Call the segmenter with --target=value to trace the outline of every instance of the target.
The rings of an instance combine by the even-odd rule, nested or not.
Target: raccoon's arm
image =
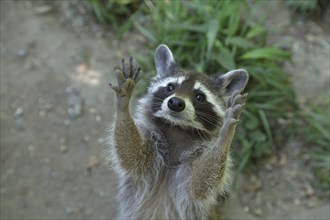
[[[239,91],[235,91],[231,96],[228,101],[228,108],[225,113],[224,123],[220,131],[220,135],[216,146],[212,149],[203,153],[199,159],[194,162],[192,169],[191,188],[192,192],[192,196],[197,199],[206,199],[210,194],[215,189],[221,184],[225,184],[227,172],[227,166],[230,166],[230,161],[228,161],[230,146],[232,142],[235,132],[236,127],[238,123],[240,114],[243,109],[246,95],[241,95]]]
[[[121,68],[115,66],[115,72],[118,84],[118,86],[108,85],[116,92],[117,96],[116,110],[117,110],[114,129],[114,139],[117,156],[122,167],[127,170],[140,174],[145,170],[151,167],[153,153],[149,147],[144,141],[129,112],[129,104],[135,85],[139,80],[142,72],[140,67],[136,69],[133,64],[133,58],[130,56],[130,62],[128,66],[123,59]]]

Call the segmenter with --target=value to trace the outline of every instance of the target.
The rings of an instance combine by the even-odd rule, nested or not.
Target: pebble
[[[98,194],[101,198],[106,196],[106,193],[103,191],[99,191]]]
[[[95,156],[91,156],[89,159],[86,169],[89,170],[93,169],[92,168],[97,166],[100,165],[101,161]]]
[[[28,53],[27,50],[24,49],[20,49],[17,53],[17,55],[16,53],[17,58],[22,59],[26,57]]]
[[[67,98],[68,106],[68,112],[69,116],[71,119],[75,119],[80,116],[81,116],[82,112],[82,105],[83,101],[79,93],[79,91],[71,87],[67,87],[66,91],[68,96]]]
[[[60,151],[61,153],[65,153],[69,150],[68,149],[66,145],[61,145],[60,147]]]
[[[24,111],[25,110],[21,107],[18,107],[15,111],[14,115],[16,116],[14,117],[21,117],[23,115]]]
[[[250,210],[248,206],[244,206],[246,207],[243,207],[243,211],[247,213],[248,211],[249,213],[249,209]]]
[[[101,115],[96,115],[95,118],[96,121],[99,122],[103,119],[102,118]]]
[[[85,141],[83,142],[88,142],[90,140],[90,136],[89,135],[85,135],[83,139]]]
[[[305,185],[306,191],[306,195],[310,197],[310,196],[314,195],[314,190],[312,186],[308,184]]]
[[[263,213],[262,209],[258,208],[256,209],[255,209],[253,213],[257,216],[261,216]]]
[[[39,118],[44,118],[46,116],[46,112],[42,110],[38,112],[40,113],[38,114]]]
[[[99,144],[105,143],[103,142],[105,141],[104,138],[99,138],[98,141]]]
[[[300,206],[301,202],[299,198],[295,198],[293,201],[294,204],[298,206]]]
[[[64,122],[64,126],[67,127],[69,127],[71,123],[69,120],[65,120]]]
[[[33,151],[35,149],[34,145],[28,145],[28,149],[29,151]]]
[[[73,214],[73,209],[71,207],[67,207],[65,208],[65,212],[68,216],[69,215]]]
[[[39,6],[35,8],[35,13],[39,15],[43,15],[49,13],[51,11],[52,11],[53,8],[49,5],[42,5],[44,6]]]

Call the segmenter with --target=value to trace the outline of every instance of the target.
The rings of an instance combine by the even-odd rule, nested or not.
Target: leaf
[[[210,56],[211,51],[213,47],[214,42],[218,32],[219,24],[218,19],[214,19],[209,22],[209,24],[207,34],[206,33],[207,39],[207,48],[206,59],[208,60]]]
[[[150,43],[155,43],[153,44],[157,43],[157,41],[155,37],[152,33],[137,22],[134,22],[134,26],[150,41],[152,42]]]
[[[251,30],[250,29],[246,36],[246,38],[250,39],[258,35],[266,32],[266,30],[262,27],[258,26],[254,26]]]
[[[231,37],[226,39],[225,44],[228,45],[228,44],[231,45],[243,48],[253,48],[255,45],[253,43],[242,37]]]
[[[235,62],[234,61],[234,57],[233,55],[226,47],[220,46],[220,50],[218,56],[218,61],[221,65],[223,67],[227,70],[231,70],[236,68]]]
[[[252,59],[264,59],[283,60],[287,60],[290,58],[290,54],[289,53],[277,48],[273,48],[269,47],[271,48],[261,48],[255,49],[246,53],[241,56],[241,59],[245,60]]]
[[[269,140],[272,145],[273,143],[272,134],[269,123],[268,122],[267,118],[263,110],[260,109],[258,112],[262,122],[264,128],[267,134]]]

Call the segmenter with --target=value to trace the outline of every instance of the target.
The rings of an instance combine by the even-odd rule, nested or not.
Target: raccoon
[[[199,219],[212,218],[212,214],[218,207],[218,197],[225,195],[229,190],[231,175],[232,160],[230,154],[230,147],[240,115],[244,107],[247,94],[242,94],[249,77],[247,71],[240,69],[231,71],[223,75],[217,74],[211,76],[179,68],[170,49],[166,45],[162,44],[157,47],[155,54],[155,63],[157,74],[151,81],[146,95],[140,99],[134,111],[130,111],[129,103],[135,86],[141,77],[142,72],[141,67],[136,68],[134,60],[130,57],[128,65],[123,58],[121,67],[114,67],[118,85],[109,85],[117,94],[115,119],[108,140],[113,168],[118,175],[119,183],[118,203],[119,202],[118,218],[123,219]]]

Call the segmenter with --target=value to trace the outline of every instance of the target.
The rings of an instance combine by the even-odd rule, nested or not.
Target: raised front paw
[[[247,93],[243,94],[244,95],[240,94],[242,92],[237,90],[238,91],[234,91],[227,101],[227,109],[225,113],[224,122],[222,127],[220,131],[220,135],[223,139],[224,138],[228,136],[231,137],[234,135],[236,126],[238,124],[239,118],[241,113],[244,108],[247,95]]]
[[[119,108],[119,110],[125,110],[125,108],[128,108],[130,98],[131,98],[134,88],[136,83],[140,80],[142,72],[141,67],[135,67],[133,57],[129,57],[129,64],[125,63],[125,59],[122,59],[122,63],[121,67],[116,66],[114,69],[118,85],[116,86],[115,86],[110,83],[109,84],[112,89],[116,92],[117,96],[117,108]]]

